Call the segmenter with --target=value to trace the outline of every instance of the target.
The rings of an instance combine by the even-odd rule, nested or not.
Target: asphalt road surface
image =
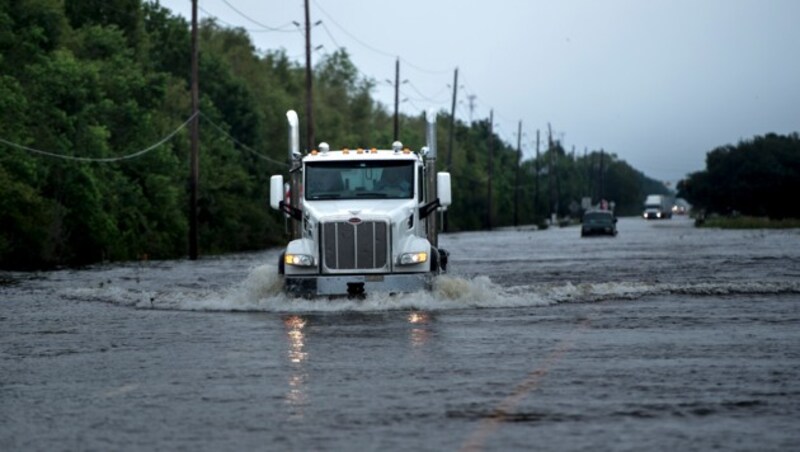
[[[283,297],[275,270],[278,250],[189,261],[148,262],[31,274],[0,272],[0,449],[5,450],[666,450],[799,450],[800,436],[800,231],[727,231],[693,228],[691,221],[677,217],[671,220],[620,219],[618,237],[581,238],[577,227],[538,231],[509,229],[444,235],[439,242],[451,252],[451,273],[438,279],[435,292],[400,296],[371,295],[363,300],[293,300]]]

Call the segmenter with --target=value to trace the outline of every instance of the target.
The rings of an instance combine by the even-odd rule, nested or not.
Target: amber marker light
[[[292,254],[286,253],[284,259],[285,264],[296,266],[305,267],[309,267],[314,265],[314,260],[313,256],[301,254]]]

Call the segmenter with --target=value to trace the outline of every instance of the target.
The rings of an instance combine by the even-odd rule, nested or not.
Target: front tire
[[[439,260],[440,262],[439,250],[431,246],[431,253],[430,272],[435,275],[440,274],[440,267]]]

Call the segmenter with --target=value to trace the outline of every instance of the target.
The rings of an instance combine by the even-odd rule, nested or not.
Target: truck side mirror
[[[449,172],[438,172],[437,175],[437,195],[439,202],[442,207],[446,209],[450,205],[452,200],[451,191],[451,181]]]
[[[270,205],[273,209],[280,210],[279,202],[283,200],[284,192],[284,184],[282,175],[272,175],[270,181]]]

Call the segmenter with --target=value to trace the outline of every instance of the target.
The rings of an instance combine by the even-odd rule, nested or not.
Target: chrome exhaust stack
[[[301,159],[302,155],[300,151],[299,136],[299,121],[297,113],[293,110],[289,110],[286,114],[289,126],[288,147],[288,159],[290,167],[289,183],[290,203],[291,207],[299,208],[300,203],[299,194],[302,181],[301,166]],[[292,239],[300,238],[301,227],[300,222],[295,219],[290,219],[291,223],[290,231]]]

